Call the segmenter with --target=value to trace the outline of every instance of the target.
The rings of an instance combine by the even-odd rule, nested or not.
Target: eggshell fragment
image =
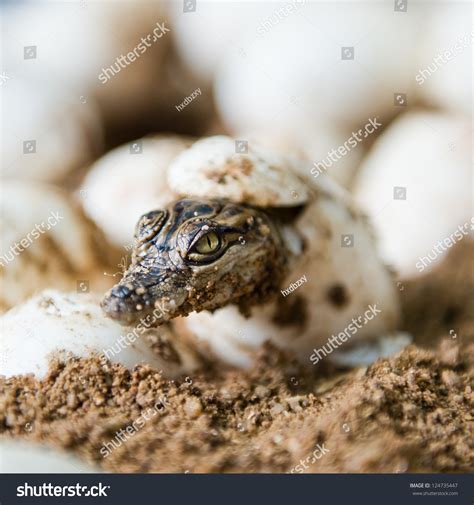
[[[197,141],[193,146],[182,153],[171,163],[168,172],[168,182],[171,189],[182,197],[213,198],[226,198],[233,201],[261,206],[296,206],[305,203],[309,196],[308,186],[297,174],[302,162],[279,155],[253,144],[223,136],[214,136]]]

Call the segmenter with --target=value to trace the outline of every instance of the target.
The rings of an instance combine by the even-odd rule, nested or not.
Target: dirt
[[[474,470],[473,414],[474,326],[474,283],[472,263],[474,244],[463,241],[431,271],[415,280],[400,281],[398,285],[404,307],[404,329],[414,335],[414,343],[395,357],[378,361],[368,368],[341,370],[324,361],[314,369],[304,369],[289,356],[271,347],[263,349],[251,370],[246,372],[213,368],[178,381],[167,381],[155,370],[143,365],[129,372],[121,366],[101,362],[99,358],[77,359],[51,365],[48,376],[41,382],[28,375],[0,381],[0,431],[3,437],[18,437],[55,445],[85,458],[105,471],[130,472],[463,472]]]

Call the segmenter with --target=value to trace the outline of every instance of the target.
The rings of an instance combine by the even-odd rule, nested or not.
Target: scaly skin
[[[119,283],[107,293],[102,303],[103,309],[107,315],[125,325],[132,325],[151,314],[151,326],[158,326],[178,316],[185,316],[194,311],[213,310],[231,304],[237,304],[242,312],[246,313],[251,306],[268,301],[278,292],[280,282],[287,272],[289,253],[284,246],[277,222],[260,209],[249,206],[232,203],[223,199],[201,200],[197,201],[185,199],[176,201],[163,210],[152,211],[141,217],[137,225],[135,236],[136,242],[130,266]]]

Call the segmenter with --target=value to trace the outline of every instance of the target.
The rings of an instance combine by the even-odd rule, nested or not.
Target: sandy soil
[[[474,326],[474,274],[472,266],[474,244],[463,241],[435,269],[415,281],[408,280],[398,283],[404,309],[404,329],[414,335],[414,344],[392,359],[380,360],[369,368],[339,370],[324,362],[315,370],[304,370],[291,357],[269,347],[264,349],[250,372],[210,369],[200,374],[174,382],[165,381],[155,370],[141,366],[130,372],[121,367],[101,364],[98,359],[74,360],[65,364],[52,364],[48,377],[42,383],[31,377],[19,377],[0,380],[0,430],[4,437],[19,437],[52,444],[74,452],[108,471],[129,472],[403,472],[454,472],[474,470],[473,414]]]

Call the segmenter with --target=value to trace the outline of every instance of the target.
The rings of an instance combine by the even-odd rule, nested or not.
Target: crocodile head
[[[132,325],[145,318],[149,326],[158,326],[178,316],[185,316],[194,311],[213,310],[234,303],[245,313],[254,305],[268,301],[277,291],[282,278],[286,274],[287,254],[278,227],[266,212],[258,208],[234,203],[221,199],[203,200],[182,199],[171,204],[166,208],[149,212],[141,217],[136,227],[134,247],[130,266],[119,283],[107,293],[102,303],[103,309],[108,316],[126,325]]]

